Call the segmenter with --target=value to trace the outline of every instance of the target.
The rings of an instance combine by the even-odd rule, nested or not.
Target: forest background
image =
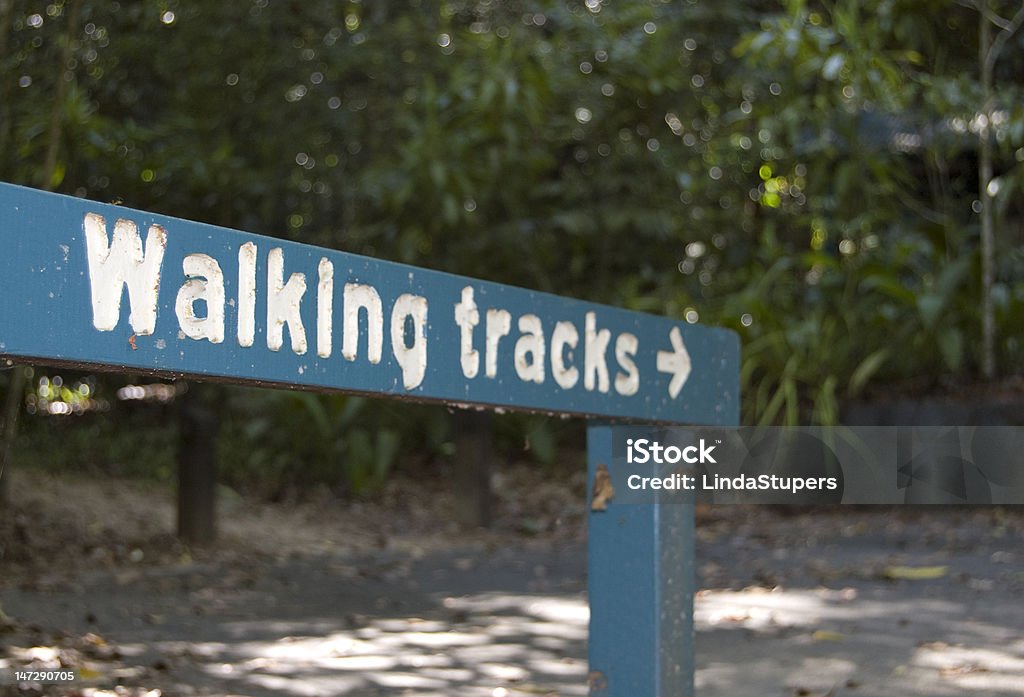
[[[255,0],[235,3],[0,0],[0,180],[698,322],[730,327],[741,334],[744,423],[836,423],[851,400],[960,393],[1020,383],[1024,359],[1024,4],[1002,0],[676,1],[533,0],[439,2]],[[277,500],[317,484],[356,496],[372,492],[413,452],[420,461],[451,456],[452,414],[443,408],[387,404],[355,397],[234,388],[207,388],[223,419],[217,449],[223,483]],[[104,472],[172,478],[178,407],[185,387],[141,377],[81,374],[36,367],[0,371],[8,409],[23,415],[12,459],[59,468],[91,464]],[[495,422],[502,451],[555,466],[581,425],[512,414]]]

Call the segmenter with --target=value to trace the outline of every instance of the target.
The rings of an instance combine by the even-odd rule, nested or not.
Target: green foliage
[[[871,381],[881,376],[901,375],[905,378],[928,378],[963,369],[965,342],[961,327],[947,321],[949,317],[968,316],[970,308],[957,304],[962,302],[972,258],[947,262],[926,237],[890,246],[868,237],[864,249],[854,254],[808,252],[795,259],[768,235],[762,239],[760,260],[744,290],[728,298],[725,315],[746,311],[758,319],[748,327],[738,326],[746,338],[741,376],[748,419],[762,423],[782,422],[795,424],[808,417],[819,423],[835,423],[842,399],[859,396]]]
[[[53,113],[62,125],[54,178],[64,192],[643,310],[736,327],[744,337],[744,419],[753,422],[835,421],[844,399],[902,382],[971,376],[978,366],[977,114],[979,110],[978,12],[967,5],[889,0],[818,2],[754,0],[610,3],[561,0],[417,3],[258,0],[250,3],[131,2],[14,2],[0,8],[0,179],[38,186]],[[413,418],[393,419],[388,407],[348,398],[238,392],[246,423],[232,426],[244,451],[232,455],[240,479],[246,467],[265,467],[283,490],[305,475],[355,491],[374,489],[408,447],[443,454],[449,437],[445,411],[417,408]],[[1024,288],[1020,192],[1024,187],[1024,36],[1009,39],[997,65],[996,181],[990,191],[1000,225],[995,301],[1001,365],[1018,372],[1024,364]],[[555,461],[560,429],[526,418],[510,421],[508,443],[526,443],[540,461]],[[1007,17],[1017,6],[991,0],[992,11]],[[53,102],[61,80],[70,82],[58,105]],[[68,45],[75,62],[59,65]]]
[[[936,383],[943,376],[968,374],[978,363],[979,304],[977,117],[983,100],[978,80],[977,11],[967,6],[926,6],[884,0],[820,5],[795,0],[737,43],[734,53],[770,82],[766,102],[753,101],[750,113],[764,147],[757,198],[771,235],[762,234],[758,258],[769,272],[748,277],[746,289],[725,303],[727,308],[753,307],[744,367],[748,419],[794,423],[808,415],[823,422],[836,419],[836,398],[855,396],[871,385],[907,381]],[[1000,156],[994,195],[1003,224],[999,253],[1010,259],[1023,240],[1012,229],[1021,220],[1021,207],[1002,197],[1003,181],[1019,181],[1024,125],[1019,104],[1022,37],[1015,37],[996,73],[1001,79],[995,136]],[[1003,311],[1016,303],[1024,277],[1004,261],[997,280],[1002,359],[1013,371],[1021,368],[1019,342]],[[1008,3],[991,3],[995,12],[1018,9]]]
[[[166,407],[117,408],[106,414],[91,413],[83,416],[24,416],[19,422],[19,435],[15,445],[16,461],[19,467],[30,467],[53,472],[71,472],[101,477],[106,476],[129,477],[171,482],[175,474],[178,430]]]
[[[578,451],[584,435],[577,422],[565,420],[555,420],[547,417],[531,414],[517,414],[513,413],[494,417],[495,441],[500,452],[508,453],[514,457],[530,459],[551,470],[566,461],[564,444],[574,451]]]
[[[366,398],[341,395],[322,395],[300,392],[246,389],[232,391],[230,407],[218,445],[225,481],[236,488],[258,492],[271,499],[286,497],[307,486],[324,484],[339,492],[362,496],[373,492],[383,485],[399,454],[402,434],[395,419],[382,410],[369,410]]]

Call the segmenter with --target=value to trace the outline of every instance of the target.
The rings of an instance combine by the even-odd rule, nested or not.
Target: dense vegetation
[[[744,336],[744,418],[751,422],[836,421],[841,402],[877,385],[924,387],[1019,372],[1024,361],[1024,236],[1022,228],[1024,7],[1006,0],[923,3],[906,0],[605,2],[601,0],[366,2],[255,0],[243,3],[202,3],[173,0],[46,2],[0,0],[0,179],[519,285],[735,328]],[[350,433],[309,460],[374,452],[357,468],[378,473],[410,437],[443,447],[444,418],[427,409],[413,424],[351,399],[245,393],[226,397],[252,410],[242,436],[258,440],[269,407],[309,429]],[[529,421],[538,443],[552,434]]]

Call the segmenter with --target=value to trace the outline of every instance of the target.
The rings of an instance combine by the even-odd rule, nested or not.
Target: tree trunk
[[[14,134],[14,123],[12,103],[13,76],[7,75],[0,83],[0,152],[9,152],[13,146]],[[5,59],[9,56],[8,41],[12,25],[13,9],[13,4],[11,0],[0,0],[0,59]],[[10,181],[9,174],[0,166],[0,180]]]
[[[993,203],[989,190],[993,178],[991,117],[993,110],[992,81],[993,63],[991,59],[992,45],[988,0],[984,0],[986,4],[980,15],[980,31],[979,52],[983,93],[983,107],[982,122],[979,131],[980,144],[979,175],[980,227],[982,299],[982,345],[981,368],[985,380],[992,380],[996,373],[995,348],[995,321],[992,294],[995,275]]]

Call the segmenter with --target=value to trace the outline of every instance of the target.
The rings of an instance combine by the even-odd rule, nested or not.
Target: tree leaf
[[[871,378],[884,363],[888,359],[890,352],[888,348],[884,347],[871,353],[863,360],[860,363],[851,375],[848,386],[848,393],[852,396],[858,395]]]

